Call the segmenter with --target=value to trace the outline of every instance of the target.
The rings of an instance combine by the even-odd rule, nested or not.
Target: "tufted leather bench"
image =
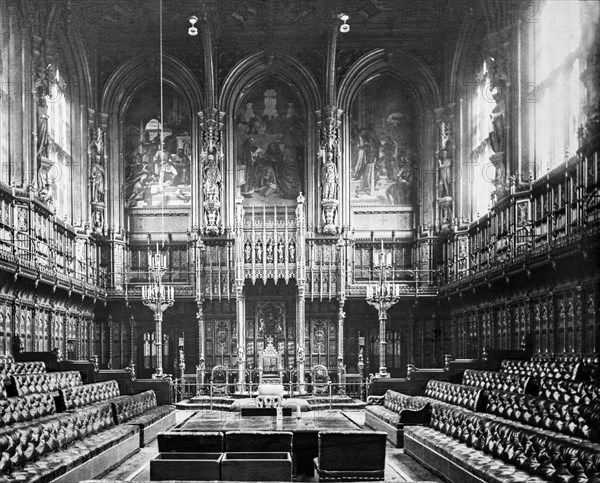
[[[474,411],[481,411],[485,407],[484,392],[479,388],[471,386],[451,383],[443,381],[432,380],[428,382],[425,393],[426,397],[431,399],[433,404],[437,401],[462,407]]]
[[[8,388],[8,392],[6,386],[12,385],[11,376],[29,374],[41,374],[46,373],[46,367],[44,363],[40,361],[24,362],[8,362],[0,363],[0,398],[5,398],[9,395],[15,396],[16,394]]]
[[[139,446],[143,447],[156,438],[159,432],[166,431],[175,425],[175,407],[170,405],[157,406],[156,393],[152,390],[148,390],[131,396],[121,396],[111,400],[115,423],[136,426],[139,431]]]
[[[59,389],[59,396],[57,400],[58,411],[71,410],[92,404],[112,399],[120,396],[119,387],[117,381],[104,381],[96,383],[66,387]]]
[[[588,382],[571,381],[547,378],[540,381],[539,386],[540,388],[539,393],[542,397],[562,402],[578,404],[591,404],[595,401],[600,401],[600,384]]]
[[[9,396],[23,396],[36,393],[54,393],[58,396],[58,390],[64,388],[71,386],[78,386],[82,385],[81,375],[79,371],[62,371],[62,372],[16,375],[11,376],[11,384],[7,388],[7,392]]]
[[[536,395],[538,389],[530,377],[501,372],[467,369],[463,375],[462,384],[464,385],[473,386],[488,390],[495,389],[510,392],[530,394]]]
[[[8,427],[36,419],[56,414],[55,398],[49,393],[37,393],[24,396],[11,397],[6,399],[0,399],[0,428]]]
[[[443,475],[451,481],[469,482],[476,481],[510,482],[521,481],[534,482],[549,481],[580,482],[594,482],[600,480],[600,448],[594,445],[579,445],[566,438],[539,431],[526,429],[519,425],[462,409],[442,405],[432,408],[431,427],[409,427],[405,429],[405,452],[419,461],[438,475]]]
[[[487,402],[485,412],[491,414],[527,425],[536,428],[544,429],[552,432],[561,433],[593,441],[598,441],[600,437],[600,401],[586,405],[570,404],[533,396],[492,390],[485,393]]]
[[[57,415],[16,427],[8,427],[0,430],[0,481],[26,481],[30,482],[63,481],[79,481],[92,478],[107,469],[121,462],[139,449],[137,428],[130,426],[115,427],[111,403],[104,403]]]
[[[365,424],[372,429],[386,431],[389,440],[398,447],[402,447],[403,439],[403,428],[408,425],[429,424],[429,419],[431,408],[441,404],[454,405],[473,411],[481,411],[485,406],[483,390],[479,388],[435,380],[430,380],[427,384],[425,396],[410,396],[389,390],[382,398],[368,398],[372,402],[377,402],[379,405],[365,407]]]
[[[515,360],[507,359],[502,361],[500,371],[504,373],[530,377],[540,380],[551,378],[555,379],[576,381],[583,379],[584,371],[584,365],[579,362],[571,361],[552,361],[530,360]]]
[[[387,435],[388,440],[397,447],[402,447],[403,441],[403,429],[405,424],[426,424],[428,420],[428,415],[430,408],[422,398],[417,396],[411,396],[388,389],[383,396],[369,396],[367,400],[367,405],[365,408],[365,425],[377,431],[384,431]],[[405,422],[405,418],[409,415],[410,422]]]

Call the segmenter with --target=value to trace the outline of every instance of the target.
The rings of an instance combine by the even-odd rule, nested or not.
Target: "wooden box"
[[[220,468],[221,460],[223,453],[193,453],[174,452],[170,453],[160,453],[150,461],[150,481],[173,480],[221,480]]]
[[[290,453],[284,452],[253,452],[243,453],[227,452],[223,454],[221,462],[221,479],[225,481],[292,481],[292,461]]]

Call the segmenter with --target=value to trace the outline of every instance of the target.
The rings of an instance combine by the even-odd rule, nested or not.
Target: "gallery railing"
[[[36,283],[41,283],[97,298],[105,298],[106,291],[107,273],[100,263],[100,247],[93,237],[84,232],[78,232],[38,202],[0,184],[0,259],[5,270],[13,271],[15,278],[20,276],[35,280]]]
[[[492,278],[495,271],[505,271],[512,266],[526,266],[540,259],[577,245],[585,247],[586,241],[597,237],[600,232],[600,156],[597,148],[581,152],[550,172],[527,185],[513,186],[510,194],[490,209],[488,213],[472,223],[461,226],[457,222],[452,235],[444,244],[443,282],[451,287],[466,280],[484,276]]]

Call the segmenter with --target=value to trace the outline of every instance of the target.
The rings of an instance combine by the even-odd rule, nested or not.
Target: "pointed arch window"
[[[48,95],[45,96],[48,116],[48,155],[52,163],[47,175],[52,189],[52,198],[58,214],[65,215],[69,213],[70,199],[70,170],[72,153],[71,152],[71,113],[69,101],[69,97],[66,80],[60,68],[56,66],[51,71],[51,76]]]
[[[528,100],[533,102],[533,115],[531,121],[535,134],[535,177],[543,176],[548,170],[559,165],[576,153],[578,146],[577,131],[583,120],[583,107],[585,100],[585,90],[581,80],[581,74],[585,66],[586,49],[583,34],[586,27],[586,22],[597,18],[599,11],[597,2],[583,2],[559,0],[553,0],[542,3],[538,22],[531,23],[533,42],[530,46],[529,58],[533,64],[533,92]]]
[[[491,203],[491,196],[494,186],[492,182],[495,178],[495,170],[489,158],[493,153],[490,145],[489,134],[492,130],[491,117],[495,102],[493,98],[488,71],[487,63],[484,61],[469,92],[469,98],[466,104],[466,119],[470,120],[467,130],[468,137],[466,158],[470,164],[465,177],[466,181],[472,181],[470,195],[472,199],[471,208],[471,219],[486,212]]]

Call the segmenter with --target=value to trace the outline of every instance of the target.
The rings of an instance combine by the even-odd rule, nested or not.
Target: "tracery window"
[[[52,78],[49,84],[49,92],[46,98],[48,117],[48,127],[49,143],[48,154],[53,166],[49,169],[48,175],[52,188],[52,197],[58,214],[64,215],[69,213],[70,197],[70,192],[71,141],[70,137],[71,125],[71,113],[67,85],[60,69],[56,66],[51,72]]]
[[[534,105],[533,123],[535,130],[535,177],[541,176],[576,153],[577,147],[577,132],[581,122],[584,91],[580,78],[584,61],[585,49],[582,48],[582,36],[585,13],[581,2],[553,0],[544,3],[541,7],[539,21],[532,23],[533,35],[533,50],[530,56],[534,64],[532,90],[530,97]]]
[[[492,94],[487,64],[484,62],[476,77],[476,81],[469,94],[470,98],[468,104],[470,112],[467,118],[471,119],[470,130],[470,158],[471,166],[467,173],[468,181],[472,180],[472,217],[483,215],[491,204],[491,196],[494,186],[492,182],[495,178],[495,170],[489,158],[493,153],[490,145],[489,134],[492,130],[491,117],[495,103]]]

